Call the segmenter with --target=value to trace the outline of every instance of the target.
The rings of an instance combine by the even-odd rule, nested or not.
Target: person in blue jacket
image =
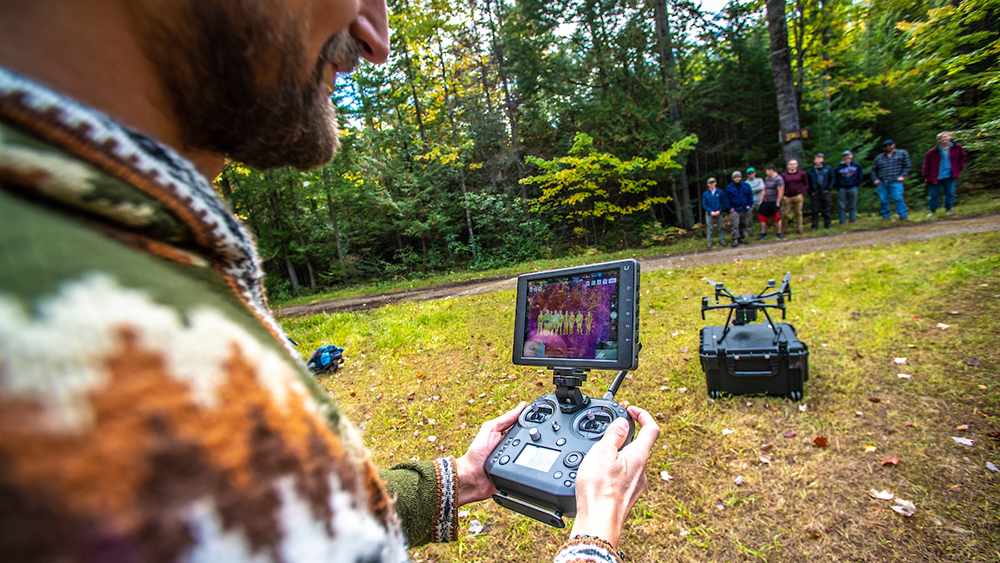
[[[729,206],[729,213],[732,231],[733,247],[737,247],[740,243],[749,244],[746,237],[751,228],[751,215],[750,210],[753,205],[753,192],[750,184],[742,181],[742,172],[734,171],[731,177],[733,181],[725,188],[724,195]]]
[[[702,200],[703,207],[705,211],[705,221],[707,229],[707,236],[708,248],[712,248],[713,242],[713,225],[717,228],[720,242],[723,246],[726,244],[723,227],[723,223],[724,217],[721,213],[729,208],[723,191],[717,189],[717,183],[714,177],[707,180],[708,189],[703,193]]]
[[[847,218],[851,224],[855,222],[856,216],[857,191],[864,177],[862,164],[853,162],[853,153],[849,149],[842,152],[842,162],[834,169],[834,183],[838,192],[839,214],[839,223],[844,224]]]
[[[830,209],[830,192],[836,189],[834,179],[833,169],[824,163],[824,153],[817,153],[814,158],[814,166],[807,171],[808,189],[812,211],[811,222],[813,231],[818,230],[820,218],[823,219],[824,228],[830,228],[831,224]]]

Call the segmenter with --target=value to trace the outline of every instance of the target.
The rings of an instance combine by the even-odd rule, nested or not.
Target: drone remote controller
[[[564,385],[575,382],[580,383],[587,378],[580,369],[568,374],[556,373],[557,391],[538,398],[522,411],[515,425],[494,450],[485,464],[486,471],[500,492],[492,496],[498,504],[557,528],[565,528],[562,516],[576,516],[575,483],[579,466],[592,446],[603,437],[607,429],[616,418],[625,418],[630,425],[625,444],[630,443],[635,435],[635,424],[624,407],[615,401],[611,390],[601,399],[582,396],[575,385]],[[622,371],[617,379],[619,386],[626,372]]]

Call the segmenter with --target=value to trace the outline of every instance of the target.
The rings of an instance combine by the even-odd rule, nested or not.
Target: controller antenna
[[[627,370],[621,370],[616,376],[608,390],[604,395],[602,399],[609,400],[613,400],[615,395],[623,382],[627,373]]]

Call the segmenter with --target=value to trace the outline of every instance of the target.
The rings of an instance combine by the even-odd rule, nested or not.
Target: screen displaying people
[[[523,357],[617,360],[618,350],[618,271],[616,269],[569,276],[563,276],[529,281],[523,353]]]

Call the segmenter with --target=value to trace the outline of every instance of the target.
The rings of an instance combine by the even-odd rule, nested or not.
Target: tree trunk
[[[669,22],[669,15],[666,0],[656,0],[655,7],[656,26],[658,34],[658,43],[660,54],[662,73],[667,89],[669,109],[672,121],[679,126],[681,122],[680,111],[680,102],[676,85],[676,64]],[[682,189],[679,193],[676,188],[676,182],[672,182],[672,190],[675,201],[675,209],[679,226],[689,228],[694,222],[691,216],[691,206],[686,166],[682,166],[680,172]]]
[[[295,268],[288,254],[287,249],[283,241],[279,242],[281,251],[292,285],[293,294],[299,294],[300,286]],[[268,193],[275,216],[276,224],[279,232],[285,232],[284,223],[280,207],[279,194],[273,190]]]
[[[781,130],[781,142],[784,157],[786,161],[793,159],[801,160],[804,154],[801,138],[797,137],[789,141],[785,134],[791,132],[797,132],[801,129],[792,74],[787,34],[787,23],[785,17],[785,0],[767,0],[767,16],[770,41],[770,52]]]
[[[426,150],[427,141],[425,128],[422,116],[422,110],[414,80],[410,54],[405,40],[401,41],[405,64],[405,74],[407,83],[410,87],[412,94],[414,105],[416,118],[418,125],[423,150]]]
[[[464,158],[457,133],[457,129],[454,118],[454,111],[451,105],[451,98],[448,87],[449,81],[444,58],[444,53],[439,40],[438,44],[440,56],[445,102],[445,107],[450,125],[452,140],[458,154],[460,166],[459,165],[460,187],[463,198],[462,205],[464,209],[469,237],[469,246],[474,257],[478,254],[476,247],[472,221],[468,203]]]
[[[524,167],[522,159],[522,148],[517,119],[518,104],[516,98],[512,96],[508,84],[509,80],[505,67],[506,63],[503,45],[498,41],[496,27],[493,21],[493,14],[490,0],[486,0],[486,8],[491,34],[491,43],[494,57],[496,61],[501,89],[504,95],[504,112],[507,117],[510,130],[510,141],[517,173],[517,181],[524,176]],[[529,213],[529,205],[527,197],[527,186],[520,183],[523,215],[526,220]],[[500,16],[498,12],[497,17],[499,22]]]
[[[233,211],[232,188],[229,180],[224,174],[220,177],[220,181],[217,184],[222,192],[223,198],[230,211]]]
[[[347,264],[346,262],[334,204],[328,183],[325,187],[326,198],[328,203],[328,210],[334,231],[339,263],[344,277],[348,276]],[[324,180],[328,182],[328,175],[328,171],[324,168],[323,173]]]

